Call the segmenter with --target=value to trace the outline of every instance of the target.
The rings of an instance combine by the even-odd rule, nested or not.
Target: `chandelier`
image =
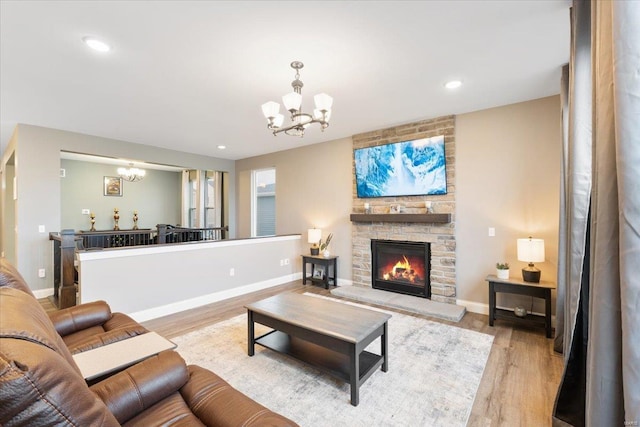
[[[130,182],[134,182],[141,181],[145,176],[146,172],[144,169],[134,168],[133,163],[129,163],[130,167],[126,168],[122,167],[117,169],[117,174],[125,180]]]
[[[268,121],[267,127],[276,135],[282,131],[288,135],[303,137],[305,129],[312,124],[316,123],[320,124],[322,132],[329,124],[329,120],[331,115],[332,97],[324,93],[318,94],[314,96],[315,108],[312,115],[303,112],[301,107],[302,101],[301,90],[303,86],[303,82],[299,79],[300,75],[299,70],[303,68],[304,64],[299,61],[295,61],[290,64],[295,71],[295,79],[291,84],[294,91],[285,95],[282,97],[285,108],[290,114],[291,124],[283,128],[284,116],[279,114],[280,104],[272,101],[266,103],[262,105],[262,110],[264,115]]]

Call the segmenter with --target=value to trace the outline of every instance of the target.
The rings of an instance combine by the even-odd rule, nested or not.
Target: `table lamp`
[[[308,243],[312,244],[311,251],[311,255],[319,255],[319,250],[318,243],[321,239],[322,233],[321,229],[318,229],[314,228],[312,229],[308,229]]]
[[[541,274],[540,270],[534,266],[533,262],[545,262],[544,239],[534,239],[531,237],[525,238],[517,239],[517,259],[528,263],[528,266],[522,269],[523,279],[526,282],[539,283]]]

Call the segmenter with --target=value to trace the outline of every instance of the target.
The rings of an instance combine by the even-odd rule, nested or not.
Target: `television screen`
[[[447,194],[444,142],[444,135],[434,137],[358,149],[354,151],[357,194],[358,198],[367,198],[391,196],[430,195]]]

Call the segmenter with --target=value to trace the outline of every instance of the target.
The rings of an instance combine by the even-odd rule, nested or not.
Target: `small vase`
[[[502,269],[497,269],[497,277],[500,279],[509,279],[509,271],[507,268],[506,270]]]
[[[326,248],[323,252],[323,256],[326,258],[329,258],[330,256],[330,251],[327,249]]]

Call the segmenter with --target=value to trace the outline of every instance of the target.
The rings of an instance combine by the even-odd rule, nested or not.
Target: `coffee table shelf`
[[[339,379],[350,382],[350,359],[347,355],[336,352],[305,340],[294,337],[280,331],[274,330],[256,339],[255,343],[261,345],[266,348],[288,355]],[[360,381],[364,381],[381,366],[384,360],[383,356],[364,351],[359,354],[359,373]]]

